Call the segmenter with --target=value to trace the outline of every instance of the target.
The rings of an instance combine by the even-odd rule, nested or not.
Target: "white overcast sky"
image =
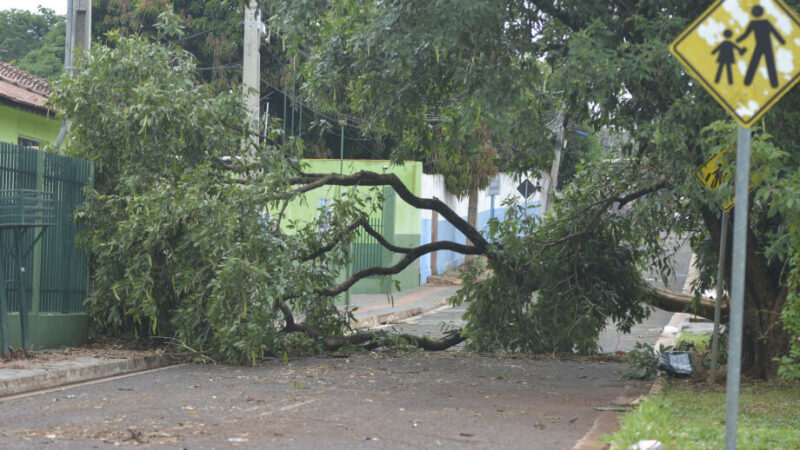
[[[38,11],[37,5],[54,10],[56,14],[62,15],[66,14],[67,0],[0,0],[0,10],[17,9],[28,10],[34,12]]]

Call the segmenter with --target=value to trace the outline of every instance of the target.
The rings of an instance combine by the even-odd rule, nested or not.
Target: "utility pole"
[[[259,51],[260,43],[260,14],[257,9],[255,0],[250,0],[245,10],[244,29],[243,74],[243,98],[252,133],[244,139],[244,145],[250,149],[248,153],[254,153],[258,145],[258,134],[252,130],[258,130],[259,112],[260,78],[260,55]]]
[[[554,194],[557,188],[558,178],[563,149],[567,145],[564,137],[567,119],[563,112],[559,112],[559,115],[556,121],[558,125],[556,148],[554,158],[551,169],[542,197],[544,203],[543,208],[543,212],[551,212],[553,207],[554,198]]]
[[[91,0],[67,0],[67,15],[65,53],[65,69],[68,76],[72,76],[74,72],[73,67],[74,53],[79,50],[89,51],[91,44],[92,4]],[[57,150],[61,146],[69,128],[69,122],[62,123],[62,125],[55,143]]]

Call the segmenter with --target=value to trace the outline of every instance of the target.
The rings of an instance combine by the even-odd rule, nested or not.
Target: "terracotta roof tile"
[[[6,63],[0,61],[0,96],[20,104],[46,111],[45,103],[49,98],[52,92],[48,85],[48,81],[35,75]]]

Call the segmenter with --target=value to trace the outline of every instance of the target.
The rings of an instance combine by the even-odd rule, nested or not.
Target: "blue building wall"
[[[449,251],[438,251],[436,258],[436,274],[442,274],[448,270],[461,266],[464,261],[464,255]],[[446,220],[438,220],[437,241],[453,241],[462,244],[466,244],[466,237]],[[425,284],[429,276],[433,274],[431,263],[431,253],[420,258],[420,285]],[[432,219],[422,219],[420,238],[420,245],[430,243],[432,238]],[[485,210],[478,213],[478,228],[486,237],[488,222],[492,216],[492,210]],[[506,211],[506,207],[494,207],[494,217],[502,219]],[[529,207],[529,213],[539,215],[539,205],[531,203]],[[461,218],[467,220],[466,215]]]

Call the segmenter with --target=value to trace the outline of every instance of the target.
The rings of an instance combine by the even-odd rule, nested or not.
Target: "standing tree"
[[[6,61],[21,68],[44,78],[52,78],[64,73],[65,20],[64,16],[56,15],[53,10],[39,7],[38,13],[15,9],[0,11],[0,60]]]

